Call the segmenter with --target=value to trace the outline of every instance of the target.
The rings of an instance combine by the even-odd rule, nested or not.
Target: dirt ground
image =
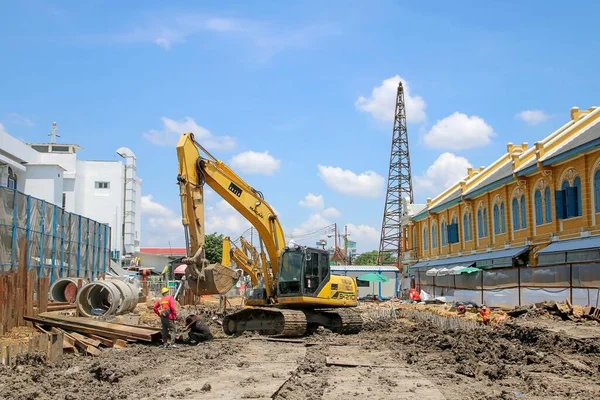
[[[600,399],[600,328],[598,324],[581,326],[560,321],[545,320],[538,324],[530,319],[512,319],[490,327],[445,329],[431,322],[395,317],[400,313],[389,310],[390,304],[367,305],[361,306],[366,320],[365,329],[357,335],[342,336],[321,329],[315,334],[295,342],[273,342],[252,334],[232,338],[224,337],[208,311],[205,317],[218,338],[211,342],[192,347],[184,345],[167,349],[152,345],[133,344],[124,349],[107,349],[98,357],[66,355],[61,365],[48,365],[36,357],[21,358],[17,367],[0,367],[0,399],[103,399],[270,399],[285,400],[357,398],[394,399]]]

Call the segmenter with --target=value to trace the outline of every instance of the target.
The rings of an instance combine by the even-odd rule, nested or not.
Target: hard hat
[[[165,294],[169,292],[169,289],[165,287],[164,286],[161,290],[161,294]]]

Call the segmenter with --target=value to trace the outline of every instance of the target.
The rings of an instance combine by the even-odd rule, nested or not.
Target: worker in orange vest
[[[480,311],[480,315],[482,316],[483,324],[488,325],[490,324],[490,319],[489,317],[491,313],[491,310],[484,305],[483,305]]]
[[[153,308],[154,312],[161,317],[161,328],[163,343],[163,347],[169,347],[168,337],[170,332],[171,339],[170,346],[175,348],[176,328],[175,321],[177,316],[177,312],[174,299],[169,293],[169,289],[164,286],[161,290],[162,297],[155,304]]]

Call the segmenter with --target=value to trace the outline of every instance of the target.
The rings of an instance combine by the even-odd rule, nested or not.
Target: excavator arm
[[[193,264],[197,268],[191,269],[197,273],[199,280],[203,280],[201,272],[207,268],[207,263],[204,258],[204,196],[203,187],[206,183],[220,196],[253,225],[259,234],[263,242],[271,264],[272,276],[278,276],[279,258],[280,252],[285,246],[285,240],[283,230],[276,214],[270,205],[264,201],[262,193],[249,185],[226,165],[212,156],[209,152],[196,142],[192,133],[186,133],[181,136],[177,146],[177,152],[179,164],[179,171],[177,179],[180,189],[182,208],[182,219],[191,252],[193,256],[183,262],[189,265]],[[264,274],[265,284],[269,288],[274,287],[270,274]],[[267,264],[263,263],[263,268],[267,268]],[[207,286],[210,280],[205,279]]]

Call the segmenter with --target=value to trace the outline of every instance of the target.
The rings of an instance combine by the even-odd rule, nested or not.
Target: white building
[[[9,186],[27,194],[60,206],[67,211],[81,215],[99,222],[109,224],[111,228],[111,249],[116,260],[139,251],[141,218],[141,180],[136,173],[136,158],[133,152],[126,148],[119,148],[116,153],[125,160],[99,161],[86,161],[77,159],[77,151],[81,148],[73,144],[41,143],[24,143],[0,130],[0,186]]]

